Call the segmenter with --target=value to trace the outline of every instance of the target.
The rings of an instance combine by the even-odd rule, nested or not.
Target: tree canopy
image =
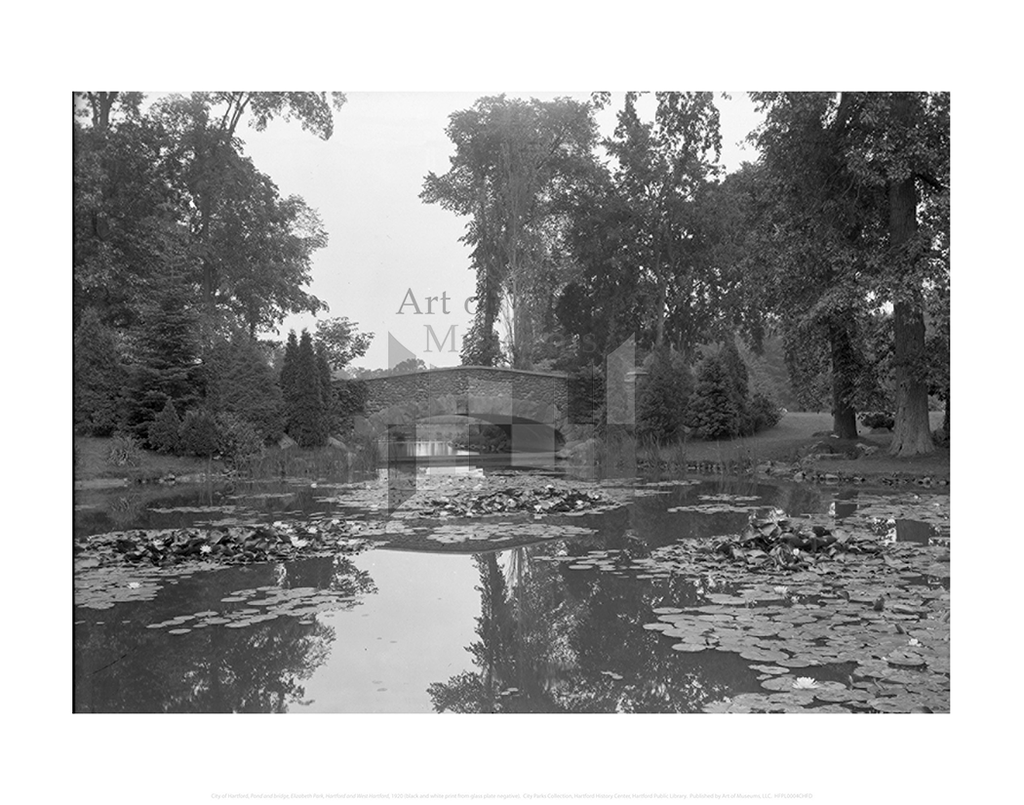
[[[309,292],[313,254],[327,244],[327,234],[316,212],[297,196],[283,196],[274,182],[247,157],[237,129],[244,118],[258,132],[274,119],[295,120],[317,137],[328,139],[333,131],[333,112],[346,102],[343,93],[200,92],[147,99],[140,93],[84,92],[75,93],[73,181],[73,291],[79,355],[76,367],[76,427],[95,434],[128,428],[144,438],[157,415],[201,407],[242,417],[265,437],[280,432],[280,396],[262,337],[275,331],[288,314],[325,311],[326,305]],[[336,362],[364,353],[370,339],[336,318],[324,325]],[[85,371],[96,360],[110,363],[102,374]],[[112,377],[123,375],[116,390]]]

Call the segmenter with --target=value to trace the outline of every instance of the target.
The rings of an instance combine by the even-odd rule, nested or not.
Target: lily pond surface
[[[80,712],[949,712],[949,492],[913,487],[842,486],[716,476],[593,481],[556,472],[493,467],[433,467],[339,484],[295,478],[270,483],[228,482],[196,487],[151,486],[75,493],[74,708]],[[725,541],[780,521],[828,534],[829,550],[773,552],[721,549]]]

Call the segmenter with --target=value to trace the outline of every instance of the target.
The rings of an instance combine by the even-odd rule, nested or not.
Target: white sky
[[[462,338],[473,318],[465,312],[464,301],[474,293],[475,276],[469,267],[469,250],[459,241],[467,221],[436,205],[423,204],[418,197],[427,172],[446,173],[453,148],[445,133],[450,113],[471,107],[477,98],[498,92],[348,92],[348,103],[335,116],[335,131],[330,141],[323,142],[293,122],[274,121],[263,133],[243,126],[238,129],[256,166],[276,182],[283,195],[298,194],[320,213],[331,241],[315,255],[311,291],[331,307],[322,317],[345,316],[376,335],[368,353],[354,365],[378,368],[386,366],[388,331],[425,362],[439,366],[458,365]],[[717,96],[723,139],[722,163],[730,172],[755,154],[740,143],[759,119],[745,93],[733,92],[729,101]],[[621,103],[621,94],[597,118],[603,134],[610,135]],[[508,92],[509,97],[549,99],[566,95],[587,99],[589,92]],[[289,316],[280,332],[315,326],[315,319],[309,315]],[[445,316],[438,301],[428,316],[426,297],[446,294],[450,299]],[[410,288],[424,315],[414,315],[411,305],[397,313]],[[441,353],[428,335],[428,324],[445,349]],[[453,324],[458,341],[452,353],[452,339],[444,340]]]

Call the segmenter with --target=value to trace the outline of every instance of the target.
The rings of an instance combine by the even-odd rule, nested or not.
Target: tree
[[[719,207],[729,209],[717,193],[718,157],[720,146],[718,115],[711,93],[655,93],[652,119],[641,117],[641,92],[628,92],[613,135],[602,143],[611,158],[606,165],[594,166],[577,184],[577,191],[564,208],[568,223],[564,245],[574,267],[555,304],[555,315],[578,351],[585,352],[591,362],[612,351],[633,334],[642,350],[671,346],[685,354],[730,323],[740,284],[734,261],[726,261],[716,249],[722,239]]]
[[[697,209],[711,179],[717,175],[721,144],[718,112],[711,92],[656,92],[654,120],[642,121],[636,107],[640,93],[628,92],[613,137],[603,143],[615,160],[614,181],[630,213],[630,235],[636,249],[637,263],[630,267],[644,278],[646,304],[655,347],[666,343],[666,327],[672,328],[672,342],[685,351],[699,339],[706,309],[702,304],[701,289],[715,285],[707,279],[706,238],[701,236]]]
[[[187,276],[188,236],[179,219],[175,191],[168,179],[164,156],[170,146],[170,139],[159,124],[138,114],[137,104],[113,104],[113,99],[97,99],[103,108],[93,107],[92,117],[100,123],[90,127],[81,126],[77,118],[73,127],[73,310],[75,327],[87,309],[96,309],[103,323],[122,331],[135,326],[153,278],[172,272],[183,278]],[[78,117],[88,116],[87,106],[79,109]],[[117,93],[98,93],[105,96],[123,96]],[[112,109],[119,110],[116,119],[112,117]]]
[[[149,426],[147,437],[148,444],[158,452],[171,453],[176,453],[179,449],[181,438],[181,421],[172,401],[168,399],[164,407]]]
[[[739,352],[734,339],[730,338],[725,341],[719,355],[723,367],[729,381],[730,395],[738,412],[739,428],[739,434],[749,434],[753,431],[749,408],[749,372]]]
[[[75,382],[73,386],[73,411],[75,429],[81,433],[98,436],[108,436],[120,428],[125,412],[128,377],[114,333],[101,323],[98,312],[90,308],[84,314],[75,332],[73,349]]]
[[[328,421],[321,384],[321,374],[311,336],[307,330],[303,330],[296,348],[293,367],[289,367],[286,352],[286,363],[282,370],[282,376],[288,371],[289,385],[283,389],[288,433],[302,447],[318,447],[323,445],[328,435]]]
[[[882,232],[878,220],[879,195],[861,187],[844,158],[844,148],[854,122],[852,99],[827,93],[756,93],[752,95],[766,115],[765,123],[754,136],[762,154],[759,166],[750,168],[755,206],[751,256],[747,264],[761,292],[761,303],[774,313],[788,343],[790,366],[801,364],[804,378],[814,377],[808,358],[827,361],[830,375],[834,433],[841,438],[856,439],[856,395],[870,366],[864,361],[863,323],[874,307],[871,255],[878,250]],[[827,343],[825,352],[816,351],[809,342]]]
[[[252,330],[279,322],[287,313],[318,312],[323,306],[320,301],[300,290],[308,282],[310,254],[327,242],[317,215],[296,197],[280,200],[275,185],[244,157],[235,131],[247,110],[252,112],[251,125],[259,132],[275,117],[298,118],[304,127],[326,141],[333,132],[332,106],[339,110],[346,100],[342,93],[301,93],[199,92],[186,96],[171,95],[154,105],[154,114],[173,135],[175,145],[168,157],[175,165],[178,190],[186,204],[186,220],[200,266],[200,283],[207,314],[212,317],[217,306],[224,306]]]
[[[303,289],[310,281],[311,255],[326,243],[326,235],[316,213],[297,197],[282,198],[273,182],[246,158],[235,130],[246,112],[258,131],[275,117],[298,118],[305,128],[326,139],[333,130],[331,105],[339,109],[345,98],[342,94],[308,93],[213,93],[163,97],[141,114],[139,93],[78,93],[75,122],[74,279],[76,311],[88,306],[100,307],[102,320],[119,327],[132,327],[145,281],[172,265],[202,309],[205,342],[219,329],[241,323],[252,334],[275,326],[289,313],[321,311],[324,304]]]
[[[534,337],[550,309],[553,285],[557,291],[559,267],[557,245],[562,227],[556,211],[556,201],[591,161],[596,132],[591,105],[562,97],[551,102],[511,100],[502,95],[478,99],[472,108],[451,114],[446,132],[456,146],[450,170],[442,176],[427,174],[420,198],[471,219],[461,240],[471,247],[471,268],[476,271],[477,307],[474,324],[464,342],[463,362],[490,366],[502,360],[502,349],[495,328],[504,307],[509,362],[518,369],[532,366]]]
[[[137,331],[133,340],[131,359],[132,367],[130,425],[143,439],[147,436],[149,424],[170,400],[181,410],[191,409],[202,397],[202,369],[200,355],[198,316],[188,302],[186,288],[177,277],[169,275],[152,284],[148,301],[140,307]]]
[[[283,398],[281,388],[263,350],[246,332],[237,331],[229,338],[219,338],[212,347],[204,365],[206,406],[216,414],[230,413],[253,426],[263,439],[277,439],[283,432]]]
[[[917,455],[933,449],[928,427],[924,308],[927,294],[948,285],[949,99],[945,93],[754,93],[755,100],[767,114],[765,126],[756,135],[768,176],[770,223],[761,230],[778,249],[772,262],[791,283],[779,282],[780,294],[794,301],[802,317],[820,321],[831,344],[837,432],[855,435],[850,402],[857,386],[859,329],[872,309],[893,305],[897,427],[891,450],[895,455]]]
[[[865,185],[883,188],[887,198],[887,243],[882,258],[880,290],[893,304],[894,317],[896,402],[896,420],[890,453],[897,456],[914,456],[934,451],[928,416],[928,362],[925,319],[926,292],[949,285],[948,243],[949,167],[949,93],[919,93],[897,92],[869,94],[859,97],[860,136],[851,149],[850,162]]]
[[[297,395],[296,376],[299,358],[298,351],[298,339],[294,330],[290,330],[287,337],[280,372],[279,383],[285,405],[290,406]],[[286,414],[286,419],[290,419],[290,414]]]
[[[693,380],[689,368],[679,353],[671,354],[666,347],[655,352],[647,366],[647,375],[640,386],[636,407],[637,438],[649,439],[662,443],[672,442],[682,437],[687,401],[693,387]]]
[[[720,355],[709,355],[699,364],[695,386],[686,411],[686,422],[699,438],[716,439],[731,438],[740,434],[743,428],[742,419],[743,413],[740,409],[735,396],[735,382]]]
[[[366,354],[375,333],[360,333],[357,328],[359,323],[349,321],[346,317],[337,317],[317,321],[314,339],[317,349],[322,350],[331,369],[342,370],[353,360]]]

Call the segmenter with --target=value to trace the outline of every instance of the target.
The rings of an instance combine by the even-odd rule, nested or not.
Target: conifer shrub
[[[205,409],[194,409],[187,412],[182,423],[180,434],[180,449],[183,454],[209,458],[218,452],[219,444],[219,434],[216,420],[213,414]]]
[[[163,409],[149,425],[147,442],[150,448],[162,453],[178,453],[181,437],[181,429],[182,423],[177,413],[172,400],[168,399]]]
[[[725,439],[740,435],[743,424],[743,413],[736,402],[735,383],[720,357],[715,354],[704,358],[698,368],[696,384],[690,397],[686,413],[686,423],[699,439]]]
[[[658,350],[647,367],[647,374],[642,383],[636,404],[636,435],[639,440],[661,443],[673,442],[683,436],[687,403],[693,384],[691,373],[680,356],[671,354],[668,350]]]
[[[206,371],[206,407],[217,413],[230,413],[254,426],[264,440],[278,440],[284,431],[282,391],[274,371],[257,343],[245,333],[237,333],[229,340],[221,341],[216,344],[207,360]]]
[[[217,437],[218,435],[217,451],[238,470],[249,467],[261,458],[264,452],[264,441],[260,433],[251,423],[229,412],[216,415]]]
[[[750,408],[749,391],[749,371],[740,354],[734,339],[727,339],[724,344],[719,354],[719,359],[728,379],[728,386],[731,399],[736,412],[735,435],[751,435],[756,429],[752,412]]]
[[[781,409],[763,393],[757,392],[752,396],[749,408],[749,412],[752,423],[753,431],[757,432],[774,427],[781,420],[782,414]]]

